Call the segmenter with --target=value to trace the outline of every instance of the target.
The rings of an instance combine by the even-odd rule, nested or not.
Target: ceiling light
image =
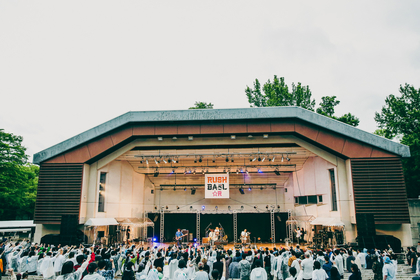
[[[154,160],[156,164],[157,166],[159,162],[159,160],[158,162],[155,158]]]
[[[260,162],[261,161],[261,157],[258,157],[258,161]]]
[[[252,160],[253,163],[256,159],[256,158],[255,156]]]
[[[174,186],[173,190],[176,191],[176,187]]]
[[[274,155],[271,161],[274,162],[275,158],[275,157]]]
[[[243,187],[239,188],[240,193],[243,194],[244,194],[244,190],[241,188]]]
[[[193,136],[188,136],[188,140],[191,141],[193,140]]]
[[[233,140],[237,138],[236,137],[235,135],[231,135],[231,139]]]
[[[227,162],[229,162],[229,158],[227,156],[225,160]]]
[[[248,135],[248,138],[252,138],[253,136],[252,135]]]
[[[164,158],[163,161],[166,165],[167,163],[167,162]]]
[[[264,156],[263,159],[260,161],[264,162],[265,158]]]
[[[149,163],[147,159],[146,158],[146,163],[148,166]]]
[[[188,188],[184,187],[184,191],[188,190],[186,189]]]
[[[266,139],[268,138],[268,134],[263,134],[263,138]]]
[[[239,169],[237,169],[236,172],[236,174],[239,174]]]
[[[176,140],[177,140],[177,137],[175,136],[171,139]]]
[[[158,137],[158,141],[162,141],[163,139],[163,137]]]
[[[282,154],[281,161],[282,163],[284,160],[284,156]]]
[[[202,157],[200,157],[198,161],[201,163],[202,161]]]

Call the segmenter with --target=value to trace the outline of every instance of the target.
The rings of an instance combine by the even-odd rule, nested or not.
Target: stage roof
[[[34,153],[33,163],[38,164],[52,158],[107,134],[116,129],[131,123],[166,123],[171,124],[175,122],[183,122],[189,125],[195,122],[216,121],[227,121],[234,120],[239,121],[246,120],[265,121],[269,122],[274,119],[297,119],[326,129],[333,132],[341,135],[381,149],[403,157],[410,157],[409,147],[392,141],[388,139],[375,135],[338,121],[299,107],[265,107],[263,108],[227,109],[178,110],[170,111],[139,111],[129,112],[84,132],[60,143],[35,154]]]

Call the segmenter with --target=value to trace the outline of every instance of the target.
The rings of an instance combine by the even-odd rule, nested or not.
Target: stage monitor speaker
[[[376,232],[374,214],[356,214],[357,236],[376,236]]]
[[[77,229],[78,225],[78,215],[62,215],[61,223],[60,228],[60,235],[63,236],[76,236]]]

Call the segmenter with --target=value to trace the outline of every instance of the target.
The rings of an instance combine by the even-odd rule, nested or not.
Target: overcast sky
[[[359,128],[371,132],[375,131],[374,112],[380,110],[387,95],[398,94],[399,84],[408,83],[420,88],[420,1],[257,1],[139,1],[11,1],[1,0],[0,6],[0,128],[23,137],[31,159],[33,154],[129,111],[186,109],[198,101],[212,102],[216,108],[242,108],[249,107],[244,91],[246,85],[251,86],[257,77],[262,83],[276,75],[284,77],[287,84],[300,82],[309,85],[318,104],[323,95],[336,95],[341,102],[336,111],[338,115],[350,112],[360,118]]]

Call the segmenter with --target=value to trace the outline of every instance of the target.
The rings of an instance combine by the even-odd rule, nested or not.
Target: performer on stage
[[[299,227],[296,229],[296,236],[297,242],[299,245],[301,241],[301,237],[302,233]]]
[[[184,236],[181,231],[182,230],[178,228],[176,233],[175,236],[177,243],[177,245],[180,245],[182,240],[183,235]]]
[[[218,240],[218,236],[215,234],[215,230],[211,229],[210,230],[209,234],[210,242],[211,246],[214,246],[214,242]]]
[[[127,245],[128,243],[130,238],[130,234],[131,230],[130,231],[130,226],[128,226],[126,231],[126,235]]]
[[[216,227],[214,231],[215,237],[216,235],[216,240],[220,239],[220,231],[218,227]]]
[[[244,229],[241,234],[241,238],[240,238],[243,245],[246,245],[248,240],[249,240],[249,234],[251,233],[247,232],[247,229]]]

